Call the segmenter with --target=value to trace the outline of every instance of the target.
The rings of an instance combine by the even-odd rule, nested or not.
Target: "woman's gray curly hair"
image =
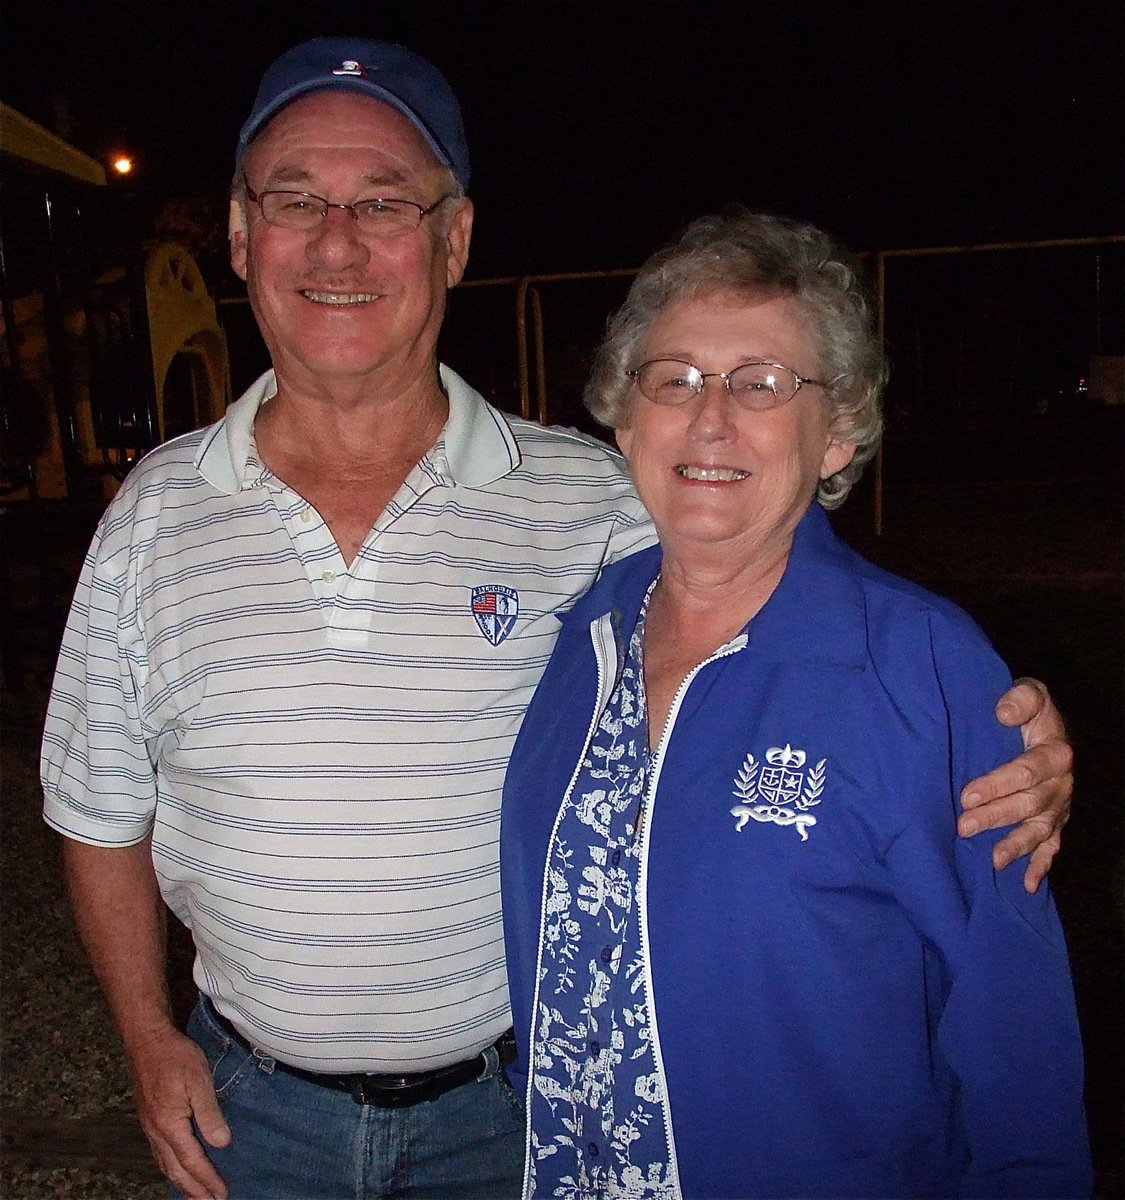
[[[641,345],[652,323],[671,301],[715,292],[791,296],[811,335],[817,356],[816,377],[838,381],[826,390],[833,438],[856,444],[856,452],[849,465],[819,484],[817,499],[826,510],[840,506],[876,450],[882,433],[881,396],[887,374],[883,353],[873,327],[872,306],[854,257],[821,229],[789,218],[755,213],[740,208],[694,220],[678,238],[651,256],[639,271],[621,308],[611,317],[584,393],[584,404],[597,421],[610,428],[628,427],[637,395],[626,372],[637,366]]]

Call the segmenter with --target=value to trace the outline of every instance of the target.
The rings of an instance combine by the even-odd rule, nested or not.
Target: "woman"
[[[661,543],[610,568],[571,612],[517,742],[505,787],[501,847],[511,992],[530,1126],[525,1193],[538,1196],[1079,1196],[1089,1189],[1080,1050],[1063,935],[1048,894],[1026,895],[1016,874],[993,872],[988,839],[956,838],[957,796],[965,781],[1012,756],[1018,736],[995,723],[991,703],[1009,677],[978,628],[954,606],[865,562],[835,539],[823,510],[841,504],[880,438],[881,358],[855,268],[823,232],[784,219],[741,213],[698,221],[642,268],[599,353],[586,404],[617,435]]]

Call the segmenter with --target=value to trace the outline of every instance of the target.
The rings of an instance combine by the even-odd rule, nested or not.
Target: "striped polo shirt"
[[[84,566],[63,642],[45,729],[42,768],[47,823],[71,838],[106,846],[135,844],[152,831],[154,861],[165,902],[194,933],[196,983],[248,1039],[285,1063],[317,1071],[405,1073],[469,1058],[510,1025],[499,896],[498,825],[503,774],[522,716],[555,643],[558,612],[588,588],[603,565],[652,541],[652,530],[619,457],[595,440],[502,415],[446,367],[441,370],[450,405],[447,425],[379,518],[354,561],[346,565],[321,515],[258,460],[251,436],[255,412],[277,387],[267,373],[215,425],[158,447],[134,469],[101,521]]]

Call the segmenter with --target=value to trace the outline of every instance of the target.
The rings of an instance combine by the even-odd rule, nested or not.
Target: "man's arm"
[[[64,837],[63,860],[69,894],[79,933],[126,1048],[141,1124],[161,1171],[190,1198],[226,1198],[227,1190],[192,1131],[192,1117],[209,1145],[226,1146],[231,1136],[216,1099],[207,1061],[196,1044],[176,1029],[171,1014],[166,975],[165,910],[152,863],[150,838],[129,847],[101,847]]]
[[[1073,785],[1073,754],[1061,717],[1042,682],[1027,678],[1019,680],[1001,697],[996,707],[997,718],[1007,726],[1020,726],[1026,750],[1018,758],[970,782],[962,790],[961,801],[964,811],[958,821],[958,831],[964,838],[985,830],[1014,824],[1014,828],[993,848],[993,863],[998,870],[1022,855],[1032,855],[1024,875],[1024,888],[1033,894],[1047,873],[1061,842],[1061,829],[1069,817]]]

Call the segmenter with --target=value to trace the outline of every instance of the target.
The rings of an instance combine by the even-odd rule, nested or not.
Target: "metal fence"
[[[883,250],[863,255],[870,267],[880,329],[893,369],[886,405],[891,445],[903,439],[943,435],[954,428],[964,438],[977,438],[1038,416],[1068,412],[1085,403],[1125,403],[1112,367],[1091,392],[1090,364],[1125,358],[1125,234],[1102,237]],[[467,280],[451,295],[442,353],[500,408],[545,422],[569,425],[599,433],[581,407],[581,390],[608,313],[621,301],[635,268]],[[884,450],[874,463],[873,503],[876,529],[882,526]]]

